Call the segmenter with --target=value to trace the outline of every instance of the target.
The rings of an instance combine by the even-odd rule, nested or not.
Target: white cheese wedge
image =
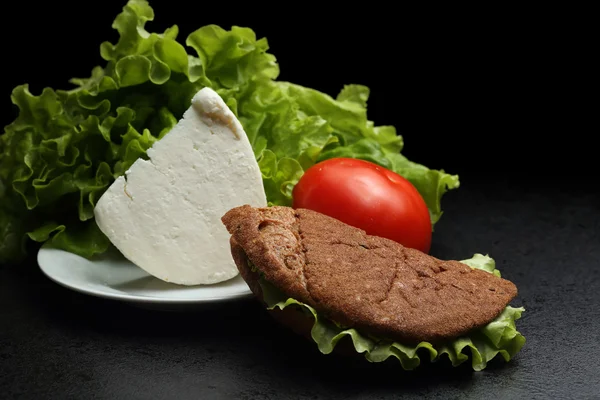
[[[221,217],[232,208],[246,204],[264,208],[267,204],[260,171],[245,131],[233,113],[215,91],[206,87],[196,94],[190,107],[175,127],[148,151],[149,161],[141,159],[135,162],[123,177],[118,178],[99,200],[95,208],[96,222],[102,231],[127,259],[159,279],[181,285],[215,284],[232,278],[239,274],[231,256],[229,240],[230,236],[221,221]]]

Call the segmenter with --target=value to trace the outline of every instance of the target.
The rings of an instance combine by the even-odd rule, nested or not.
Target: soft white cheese
[[[231,255],[228,233],[220,219],[231,208],[246,204],[264,208],[267,204],[260,171],[248,139],[240,123],[218,94],[206,87],[196,94],[190,107],[175,127],[148,151],[149,161],[140,159],[121,177],[114,182],[100,199],[95,208],[95,218],[99,227],[126,258],[152,275],[162,280],[183,285],[213,284],[233,278],[238,272]]]

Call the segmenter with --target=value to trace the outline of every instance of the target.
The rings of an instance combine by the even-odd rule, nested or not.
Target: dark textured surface
[[[432,253],[440,257],[461,258],[478,251],[494,256],[503,275],[517,283],[520,296],[512,303],[528,309],[517,325],[528,341],[520,354],[509,365],[500,362],[477,374],[467,368],[450,368],[439,364],[406,374],[394,362],[378,365],[319,354],[314,346],[277,325],[254,301],[245,301],[183,313],[157,312],[76,294],[47,280],[32,263],[25,267],[0,269],[0,398],[113,399],[335,399],[362,398],[373,399],[410,398],[581,399],[599,398],[600,392],[600,244],[600,194],[575,190],[586,185],[561,188],[552,182],[526,185],[496,182],[481,183],[465,175],[461,189],[445,197],[445,214],[436,231]]]

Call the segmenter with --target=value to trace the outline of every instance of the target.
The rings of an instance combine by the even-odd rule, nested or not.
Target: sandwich
[[[478,255],[469,262],[444,261],[391,240],[368,235],[362,230],[315,211],[278,206],[260,208],[244,205],[229,210],[221,219],[230,234],[231,254],[240,274],[258,299],[282,322],[315,342],[322,353],[330,354],[345,336],[350,338],[344,342],[371,362],[380,362],[392,357],[397,358],[404,369],[411,370],[422,364],[420,356],[426,354],[433,363],[446,355],[455,367],[471,358],[473,370],[481,370],[499,353],[507,362],[521,349],[526,339],[516,330],[514,321],[520,317],[523,309],[508,306],[518,293],[515,284],[501,277],[486,256]]]

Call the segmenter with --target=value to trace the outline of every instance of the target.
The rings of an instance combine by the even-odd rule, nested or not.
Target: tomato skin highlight
[[[413,185],[399,174],[373,163],[363,160],[347,158],[333,158],[316,164],[307,169],[293,190],[293,207],[313,210],[337,219],[352,226],[362,229],[368,234],[388,238],[408,247],[428,253],[431,245],[432,231],[431,220],[427,206],[421,195]]]

